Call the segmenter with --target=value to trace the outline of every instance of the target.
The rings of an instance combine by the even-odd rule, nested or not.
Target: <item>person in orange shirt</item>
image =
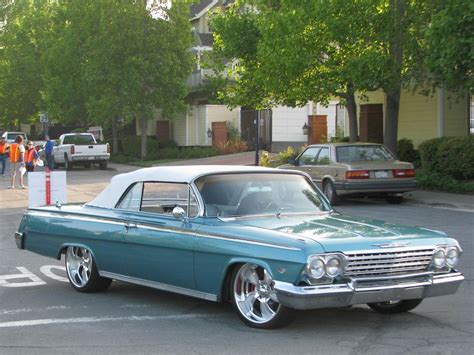
[[[15,182],[16,174],[19,173],[19,180],[21,189],[26,189],[26,186],[24,186],[23,181],[24,172],[22,171],[25,167],[24,158],[25,160],[25,148],[23,145],[23,138],[20,134],[15,140],[15,142],[10,145],[10,158],[11,180],[11,186],[9,186],[9,189],[15,189]]]
[[[0,137],[0,161],[2,165],[1,173],[3,177],[4,175],[5,177],[5,172],[6,162],[7,152],[9,148],[9,146],[7,142],[4,137]]]
[[[28,141],[27,148],[25,152],[25,163],[26,171],[29,172],[34,172],[39,156],[36,150],[32,141]]]

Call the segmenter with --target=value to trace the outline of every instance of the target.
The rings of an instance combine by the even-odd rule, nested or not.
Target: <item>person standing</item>
[[[49,170],[52,171],[53,169],[53,161],[52,152],[53,154],[54,141],[50,140],[49,136],[45,136],[46,144],[45,143],[45,148],[46,164]]]
[[[26,171],[29,172],[33,172],[35,171],[35,167],[38,160],[39,156],[36,150],[32,141],[28,141],[27,150],[26,148],[25,155],[25,161]]]
[[[9,186],[9,189],[15,189],[15,182],[16,174],[19,173],[19,180],[21,190],[26,188],[23,183],[24,174],[21,168],[24,168],[25,164],[24,162],[25,154],[25,148],[23,145],[23,137],[20,135],[16,137],[15,142],[10,145],[10,158],[11,180],[11,186]]]
[[[4,137],[0,137],[0,162],[2,165],[1,173],[3,177],[4,176],[5,176],[6,161],[8,148],[9,148],[9,144],[7,142]]]

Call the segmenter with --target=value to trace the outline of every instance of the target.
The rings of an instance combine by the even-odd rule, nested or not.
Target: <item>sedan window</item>
[[[299,166],[306,165],[315,165],[316,161],[316,157],[318,152],[320,148],[318,147],[312,147],[305,150],[298,159],[298,164]]]
[[[318,155],[317,161],[315,165],[329,165],[330,163],[329,150],[330,149],[326,147],[322,147]]]
[[[380,160],[384,161],[389,160],[393,160],[394,158],[383,146],[379,145],[356,145],[352,146],[347,146],[337,147],[336,151],[337,155],[337,161],[340,162],[367,161],[373,161]]]
[[[135,211],[139,211],[140,209],[141,200],[143,185],[143,183],[136,183],[130,188],[126,194],[121,200],[117,206],[117,208]]]
[[[198,207],[195,196],[190,189],[188,184],[152,182],[146,182],[144,185],[142,202],[141,207],[142,211],[147,212],[170,215],[175,207],[180,207],[187,211],[189,210],[188,217],[195,217],[198,213]]]

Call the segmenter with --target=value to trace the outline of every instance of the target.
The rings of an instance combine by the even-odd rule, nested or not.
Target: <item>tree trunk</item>
[[[400,101],[400,89],[395,91],[386,93],[386,100],[387,104],[386,108],[384,124],[384,144],[396,157],[397,153],[398,124],[399,107]]]
[[[144,114],[141,114],[140,120],[141,128],[141,159],[143,160],[145,159],[147,154],[146,149],[147,143],[146,145],[147,135],[147,120]]]
[[[357,106],[355,100],[355,95],[353,94],[349,94],[345,99],[346,103],[346,107],[348,112],[349,120],[349,128],[350,142],[358,142],[359,140],[358,130],[357,111]]]
[[[117,121],[114,117],[112,120],[112,152],[113,154],[117,154],[118,152],[118,142],[117,125]]]

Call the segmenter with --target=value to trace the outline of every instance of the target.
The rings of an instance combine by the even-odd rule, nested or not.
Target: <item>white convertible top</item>
[[[260,173],[265,172],[272,172],[287,173],[292,171],[284,170],[279,170],[271,168],[248,166],[211,165],[196,166],[174,166],[154,167],[141,169],[128,173],[120,174],[113,177],[110,184],[93,200],[86,205],[108,208],[114,208],[127,188],[134,183],[145,181],[173,182],[182,183],[190,183],[197,178],[206,175],[212,174],[227,173],[256,172]]]

